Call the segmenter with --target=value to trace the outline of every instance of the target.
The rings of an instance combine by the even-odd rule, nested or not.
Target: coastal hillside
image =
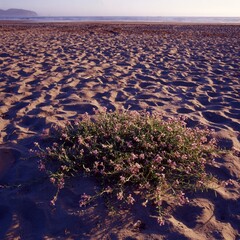
[[[22,9],[12,9],[4,10],[0,9],[0,17],[33,17],[38,16],[36,12]]]

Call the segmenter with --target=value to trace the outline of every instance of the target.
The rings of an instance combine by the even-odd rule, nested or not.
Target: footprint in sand
[[[186,206],[177,207],[174,213],[174,217],[178,220],[185,224],[188,228],[194,228],[199,224],[199,220],[202,216],[204,213],[204,207],[200,206],[188,205],[184,205]],[[212,214],[208,214],[209,216]]]
[[[204,112],[203,113],[203,117],[209,121],[215,123],[225,123],[229,121],[228,118],[225,117],[217,113],[210,111],[206,111]]]

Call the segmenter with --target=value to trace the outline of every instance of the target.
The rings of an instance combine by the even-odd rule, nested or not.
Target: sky
[[[0,9],[18,8],[30,10],[37,12],[41,16],[199,16],[240,17],[240,0],[0,0]]]

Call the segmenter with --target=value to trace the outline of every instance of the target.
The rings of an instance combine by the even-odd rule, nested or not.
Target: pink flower
[[[118,164],[117,163],[114,167],[114,170],[117,171],[121,171],[122,169],[122,165]]]
[[[124,195],[123,197],[123,191],[119,191],[121,192],[117,193],[117,199],[119,200],[123,200]]]
[[[89,119],[89,115],[86,111],[83,116],[83,120],[88,121]]]
[[[40,171],[45,171],[46,169],[45,165],[40,159],[39,164],[39,166],[38,167]]]
[[[135,200],[130,193],[127,198],[127,203],[133,205],[135,201]]]
[[[98,155],[98,150],[93,150],[92,153],[95,157],[96,156]]]
[[[165,174],[162,173],[161,175],[162,179],[165,179]]]
[[[138,137],[134,137],[134,139],[136,142],[140,142],[140,139]]]
[[[112,193],[113,191],[113,190],[109,185],[105,190],[106,193]]]
[[[201,141],[202,143],[206,143],[207,142],[207,138],[205,137],[201,137]]]
[[[145,189],[149,189],[151,186],[149,182],[148,182],[146,183],[145,183],[144,187]]]
[[[155,162],[158,163],[162,163],[160,162],[164,159],[162,157],[157,154],[154,159]]]
[[[84,151],[84,149],[81,149],[80,152],[81,155],[83,155]]]
[[[62,133],[62,138],[67,140],[68,139],[68,135],[66,133]]]
[[[126,182],[126,178],[124,176],[120,176],[120,180],[123,184],[124,183]]]
[[[192,170],[188,165],[186,168],[186,173],[189,174]]]
[[[86,194],[85,192],[81,197],[81,200],[79,202],[80,207],[86,206],[89,202],[91,200],[91,196]]]
[[[176,169],[176,162],[171,161],[173,160],[168,159],[167,161],[169,165],[172,169]]]
[[[186,196],[185,198],[185,193],[184,193],[181,191],[178,196],[179,204],[182,205],[186,203],[189,203],[189,200]]]
[[[176,169],[177,164],[175,163],[177,162],[173,162],[171,165],[172,170],[173,169]]]
[[[55,178],[51,177],[50,180],[50,182],[54,184],[56,182]]]
[[[179,152],[177,150],[174,154],[176,158],[180,158],[181,156]]]
[[[133,153],[131,153],[131,160],[134,160],[138,158],[138,156]]]
[[[162,166],[158,169],[162,172],[166,169],[164,168],[166,167]]]
[[[122,139],[118,136],[115,137],[115,138],[117,142],[120,142],[121,140]]]
[[[129,148],[133,148],[131,147],[133,146],[131,141],[126,142],[127,144],[128,149]]]
[[[161,226],[165,225],[165,222],[163,218],[162,217],[158,217],[157,220],[158,224]]]
[[[200,180],[197,182],[197,186],[204,186],[204,182]]]
[[[84,141],[82,137],[80,135],[78,138],[78,144],[81,145],[82,145]]]
[[[74,120],[74,125],[77,126],[78,126],[79,122],[79,120],[77,119]]]
[[[130,171],[132,174],[136,174],[139,173],[140,168],[141,170],[141,165],[137,163],[135,163],[135,164],[130,166]]]
[[[59,189],[63,189],[65,184],[64,178],[61,178],[58,182],[58,187]]]

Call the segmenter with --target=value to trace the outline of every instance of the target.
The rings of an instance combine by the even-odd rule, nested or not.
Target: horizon
[[[194,15],[196,16],[190,15],[189,16],[183,15],[41,15],[36,12],[39,15],[36,17],[130,17],[128,18],[134,17],[132,18],[139,17],[147,17],[151,18],[164,17],[168,18],[168,17],[172,18],[176,17],[176,18],[180,17],[178,18],[240,18],[240,16],[206,16]],[[4,9],[0,8],[0,10],[2,10],[6,11],[10,9],[23,10],[30,11],[34,11],[30,9],[20,8],[14,8]]]
[[[24,9],[36,12],[40,16],[56,17],[60,16],[73,17],[79,16],[86,17],[128,17],[240,17],[240,0],[228,0],[228,3],[224,0],[149,0],[131,0],[131,2],[127,2],[127,0],[103,0],[89,0],[86,2],[83,0],[28,0],[0,0],[0,9],[6,10],[11,8],[20,9]]]

